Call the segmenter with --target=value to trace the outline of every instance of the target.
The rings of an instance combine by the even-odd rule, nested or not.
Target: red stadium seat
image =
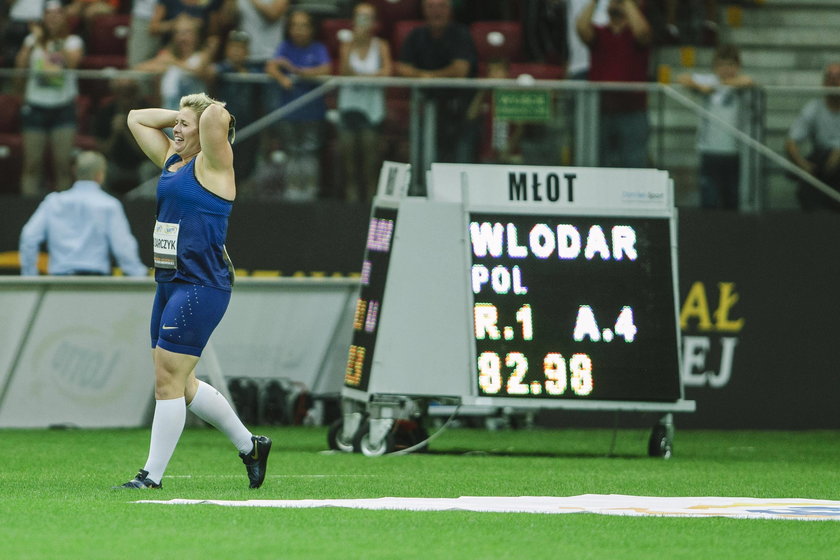
[[[400,51],[403,43],[412,30],[418,27],[425,25],[425,21],[421,20],[404,20],[395,23],[392,31],[391,38],[392,55],[395,60],[399,59],[400,55]]]
[[[417,20],[422,19],[421,0],[370,0],[370,3],[376,8],[377,14],[377,18],[381,25],[384,33],[391,33],[396,22],[407,20]]]
[[[75,104],[76,109],[77,133],[82,134],[86,134],[89,132],[90,128],[89,124],[94,111],[92,99],[88,96],[84,95],[78,95]]]
[[[0,94],[0,133],[16,134],[20,132],[21,126],[21,121],[20,110],[22,102],[20,96],[12,94]]]
[[[494,59],[503,59],[513,62],[517,62],[523,59],[522,38],[522,26],[520,22],[510,21],[482,21],[471,24],[470,31],[477,50],[479,60],[486,61]]]
[[[329,55],[333,61],[337,61],[339,57],[339,48],[343,37],[352,37],[352,30],[353,23],[351,19],[337,18],[329,18],[323,20],[321,24],[321,40],[327,48]]]
[[[127,60],[125,56],[115,55],[93,55],[83,57],[79,66],[79,70],[99,70],[107,68],[112,68],[123,69],[127,68]],[[81,95],[90,97],[94,105],[98,104],[99,100],[105,96],[110,95],[110,79],[105,76],[97,78],[79,78],[79,90]]]
[[[82,58],[80,65],[80,69],[90,69],[95,70],[108,68],[125,69],[127,68],[127,57],[123,55],[87,55]]]
[[[0,193],[15,194],[19,194],[22,171],[23,159],[22,139],[20,134],[4,133],[0,133],[0,175],[3,179],[0,183]]]
[[[114,13],[112,14],[101,14],[94,17],[90,23],[87,35],[86,50],[88,55],[118,55],[125,56],[127,52],[127,41],[130,25],[130,14]]]
[[[511,78],[517,78],[525,74],[532,76],[534,79],[549,80],[559,80],[565,78],[565,67],[551,64],[537,63],[511,63],[509,66],[509,73]]]
[[[410,156],[409,136],[408,132],[411,110],[410,102],[404,89],[389,88],[386,94],[386,115],[382,130],[385,159],[393,161],[408,161]]]

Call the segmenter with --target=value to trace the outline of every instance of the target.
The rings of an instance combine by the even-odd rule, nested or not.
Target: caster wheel
[[[381,441],[377,442],[371,441],[370,434],[370,425],[369,421],[363,422],[353,438],[353,450],[366,456],[371,457],[378,457],[395,450],[395,442],[393,430],[389,430]]]
[[[648,453],[650,457],[657,457],[665,459],[669,459],[672,454],[672,439],[666,426],[662,425],[658,425],[653,428],[648,446]]]
[[[354,451],[354,447],[352,438],[346,439],[343,434],[344,420],[340,418],[332,423],[328,432],[327,440],[330,449],[350,453]]]

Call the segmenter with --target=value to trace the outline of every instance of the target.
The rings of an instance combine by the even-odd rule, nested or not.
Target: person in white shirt
[[[22,276],[38,276],[37,264],[40,246],[46,242],[49,256],[48,271],[49,275],[108,275],[112,273],[111,259],[112,255],[126,276],[146,276],[149,270],[140,260],[137,241],[133,235],[121,204],[116,198],[104,192],[101,187],[106,175],[106,159],[99,152],[85,151],[80,153],[76,161],[76,180],[69,190],[48,194],[22,229],[19,248]]]
[[[345,180],[345,198],[349,201],[369,201],[375,192],[379,168],[382,162],[379,128],[386,115],[384,88],[365,85],[350,85],[340,88],[337,102],[341,117],[341,124],[339,136],[343,159]],[[376,12],[372,4],[363,1],[354,8],[353,38],[340,46],[340,71],[341,75],[371,77],[392,75],[393,64],[388,42],[375,36]]]
[[[161,38],[149,32],[149,27],[155,8],[156,0],[134,0],[131,13],[130,28],[127,46],[127,66],[132,67],[139,63],[155,56],[161,47]]]
[[[785,151],[792,162],[808,173],[818,178],[840,192],[840,95],[835,90],[827,93],[824,97],[811,100],[804,105],[789,130],[785,142]],[[808,184],[800,180],[797,186],[797,197],[803,210],[807,211],[822,210],[840,211],[840,204]],[[823,75],[823,87],[840,88],[840,63],[836,62],[826,65]],[[803,151],[809,146],[809,152]]]
[[[707,118],[703,118],[698,125],[697,148],[700,155],[699,180],[701,206],[705,208],[721,208],[735,210],[739,207],[740,155],[736,139],[729,131]],[[706,109],[713,115],[736,128],[740,127],[744,118],[744,104],[740,94],[744,89],[754,85],[753,79],[741,72],[740,52],[734,45],[724,45],[715,50],[712,73],[685,74],[678,77],[678,82],[703,95]]]

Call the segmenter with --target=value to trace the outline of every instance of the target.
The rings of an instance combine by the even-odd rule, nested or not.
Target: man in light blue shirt
[[[47,195],[22,230],[19,247],[22,276],[38,276],[37,261],[40,244],[46,243],[49,255],[48,273],[52,275],[111,275],[111,255],[127,276],[144,276],[148,274],[148,269],[139,258],[137,241],[132,234],[122,206],[119,200],[103,191],[100,185],[105,181],[106,159],[98,152],[86,151],[79,154],[76,161],[76,181],[68,190]]]

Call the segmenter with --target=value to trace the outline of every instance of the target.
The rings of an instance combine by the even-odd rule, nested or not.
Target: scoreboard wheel
[[[343,432],[344,422],[343,418],[337,418],[331,425],[328,432],[328,444],[330,449],[350,453],[354,451],[353,438],[348,439],[345,437]]]
[[[383,438],[376,442],[371,435],[370,421],[366,420],[360,426],[353,439],[353,450],[366,456],[371,457],[378,457],[395,450],[395,438],[393,430],[389,429],[385,434]]]

